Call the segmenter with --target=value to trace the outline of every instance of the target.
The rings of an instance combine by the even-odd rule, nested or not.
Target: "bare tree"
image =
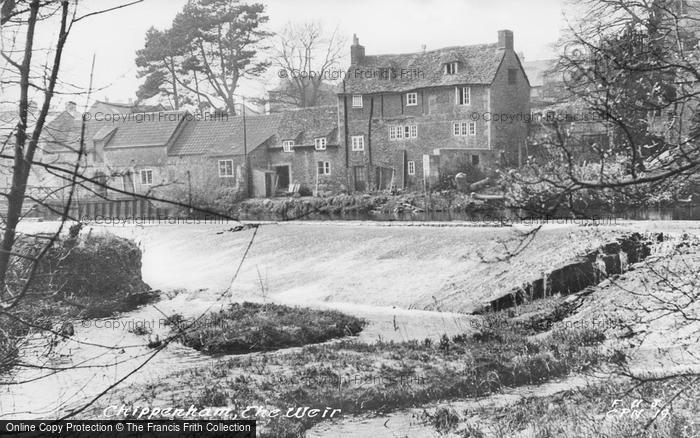
[[[332,83],[340,78],[335,75],[339,72],[347,40],[340,35],[338,28],[329,33],[325,32],[321,22],[307,22],[305,23],[289,23],[278,36],[271,58],[272,64],[279,68],[281,80],[279,87],[270,93],[269,103],[283,107],[312,107],[334,102],[335,93],[332,88]]]
[[[545,132],[532,147],[534,156],[529,164],[507,176],[508,181],[521,192],[513,194],[519,203],[544,206],[547,211],[562,207],[580,212],[596,200],[602,205],[613,203],[640,204],[659,196],[680,197],[691,195],[698,183],[697,176],[700,163],[700,145],[698,107],[700,100],[700,59],[698,45],[698,29],[700,10],[697,3],[677,0],[588,0],[580,7],[586,12],[572,22],[562,42],[558,69],[562,75],[570,106],[554,118],[538,121]],[[596,126],[607,141],[592,144],[584,139]]]

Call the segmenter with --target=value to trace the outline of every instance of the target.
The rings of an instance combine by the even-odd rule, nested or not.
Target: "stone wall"
[[[507,50],[502,63],[493,82],[491,90],[491,144],[493,149],[503,154],[504,164],[508,166],[516,166],[526,158],[525,151],[528,136],[530,107],[530,87],[526,76],[515,53],[511,50]],[[515,84],[509,83],[509,72],[512,68],[516,73]]]

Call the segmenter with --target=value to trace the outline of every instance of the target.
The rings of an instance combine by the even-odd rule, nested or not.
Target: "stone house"
[[[514,49],[513,31],[503,30],[498,32],[498,43],[454,47],[409,54],[368,56],[355,36],[351,50],[351,64],[339,94],[340,134],[345,146],[348,181],[352,189],[360,191],[373,188],[385,189],[391,186],[417,188],[436,183],[439,176],[471,167],[486,169],[498,166],[515,166],[522,160],[522,151],[527,139],[530,108],[530,84]]]
[[[274,170],[278,187],[283,189],[290,184],[297,184],[315,192],[337,192],[345,189],[346,173],[343,149],[338,137],[338,110],[336,105],[331,105],[285,111],[279,114],[280,118],[275,141],[267,147],[269,169]]]
[[[188,122],[168,152],[167,166],[170,183],[199,189],[214,190],[218,187],[227,187],[243,196],[268,197],[287,192],[294,183],[313,191],[336,191],[340,189],[345,177],[343,162],[338,158],[341,154],[339,149],[336,105],[292,110],[266,115],[226,117],[220,120],[194,120]],[[251,176],[246,176],[246,155]],[[245,190],[249,183],[250,191]]]
[[[339,91],[334,105],[288,110],[273,114],[261,115],[207,117],[182,111],[164,111],[136,113],[134,107],[96,102],[90,112],[112,115],[92,118],[85,125],[85,149],[81,159],[85,174],[126,192],[145,193],[173,188],[182,192],[229,190],[235,195],[269,197],[297,186],[318,193],[387,189],[393,187],[418,189],[435,184],[439,176],[465,170],[517,165],[521,161],[528,130],[530,85],[514,48],[512,31],[498,31],[498,43],[453,47],[411,54],[367,56],[356,37],[351,48],[352,64]],[[58,162],[74,163],[79,147],[81,120],[74,107],[65,111],[50,124],[52,135],[45,143],[47,155]],[[95,187],[83,194],[87,197],[106,196],[104,188]],[[109,193],[109,199],[118,199],[120,195]]]
[[[247,184],[252,184],[257,169],[268,169],[268,155],[267,148],[275,139],[281,115],[255,115],[253,116],[225,116],[217,118],[190,120],[186,125],[167,154],[168,177],[170,182],[188,190],[215,190],[224,186],[243,197],[248,194],[246,190]],[[246,174],[246,155],[253,174],[249,180]],[[271,195],[262,188],[259,196]],[[255,195],[255,190],[251,189],[250,195]]]

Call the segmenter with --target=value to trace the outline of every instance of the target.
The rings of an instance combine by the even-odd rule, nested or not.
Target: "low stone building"
[[[297,184],[317,193],[330,192],[332,193],[347,189],[345,184],[347,175],[344,160],[344,151],[338,137],[338,111],[336,105],[290,110],[282,112],[275,142],[268,146],[269,169],[274,170],[278,185],[283,188],[289,184]]]

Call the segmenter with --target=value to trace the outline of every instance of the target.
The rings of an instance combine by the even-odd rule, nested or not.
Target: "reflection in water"
[[[438,222],[455,221],[471,222],[489,225],[499,225],[519,223],[529,224],[550,223],[565,223],[565,218],[570,218],[571,215],[553,215],[549,217],[533,214],[521,209],[494,208],[475,211],[437,211],[415,212],[405,211],[393,213],[369,212],[358,213],[354,212],[339,214],[332,214],[322,213],[306,215],[297,220],[363,220],[386,221],[434,221]],[[613,214],[608,210],[589,210],[581,221],[588,219],[595,222],[608,223],[618,220],[700,220],[700,206],[686,205],[669,208],[644,208],[623,210]],[[262,219],[271,220],[290,219],[271,216],[262,218],[258,217],[249,219]]]

